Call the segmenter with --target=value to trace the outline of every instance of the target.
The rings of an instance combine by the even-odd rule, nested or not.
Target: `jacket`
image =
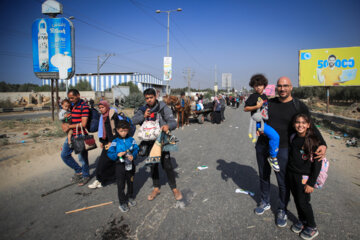
[[[115,161],[116,161],[120,158],[116,155],[121,152],[125,152],[128,150],[130,151],[134,158],[135,159],[136,159],[139,149],[138,145],[137,145],[135,140],[131,137],[127,137],[129,138],[115,138],[112,142],[110,147],[107,152],[108,157],[112,160]]]
[[[164,125],[168,125],[170,131],[176,129],[177,125],[177,123],[173,115],[172,111],[165,103],[161,101],[161,102],[156,101],[156,102],[155,106],[150,109],[152,113],[156,113],[156,114],[160,113],[159,120],[160,128]],[[140,107],[135,113],[132,119],[133,124],[136,125],[140,125],[145,121],[144,114],[147,108],[150,108],[148,105],[143,105],[145,106]],[[155,121],[156,120],[156,116],[155,115],[154,120]]]

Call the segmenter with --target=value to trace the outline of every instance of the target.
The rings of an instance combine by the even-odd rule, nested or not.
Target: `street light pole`
[[[180,8],[179,8],[175,10],[160,11],[162,10],[156,10],[156,13],[160,13],[165,12],[168,14],[168,18],[167,31],[167,56],[168,58],[170,54],[169,53],[169,37],[170,21],[170,13],[176,11],[180,12],[181,11],[183,10]],[[166,86],[166,94],[169,95],[169,81],[167,81]]]

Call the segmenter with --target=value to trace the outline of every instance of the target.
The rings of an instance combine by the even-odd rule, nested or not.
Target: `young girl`
[[[309,116],[305,114],[297,114],[294,119],[293,125],[297,133],[291,137],[290,144],[290,151],[287,175],[289,186],[294,199],[298,214],[299,221],[291,227],[291,230],[296,233],[300,233],[300,237],[304,239],[314,239],[319,233],[317,229],[311,204],[310,203],[310,195],[314,190],[314,186],[315,184],[321,169],[322,162],[315,158],[316,156],[314,152],[320,144],[320,141],[313,131],[311,122]]]

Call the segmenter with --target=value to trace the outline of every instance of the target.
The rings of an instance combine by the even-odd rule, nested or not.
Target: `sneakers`
[[[76,172],[72,178],[71,179],[72,184],[73,183],[77,183],[81,180],[82,176],[82,173],[78,174]]]
[[[83,177],[83,179],[82,177],[78,183],[78,186],[83,186],[87,184],[89,182],[90,178],[91,177]]]
[[[276,223],[278,227],[285,227],[287,224],[287,216],[285,211],[281,209],[279,210],[278,211],[277,216]]]
[[[298,221],[298,222],[292,225],[291,227],[291,231],[293,231],[293,232],[298,234],[299,233],[304,229],[304,226],[302,222],[300,221]]]
[[[254,211],[256,215],[262,215],[265,211],[270,209],[270,204],[268,203],[261,202],[259,206],[255,208],[255,210]]]
[[[276,157],[275,158],[269,157],[267,158],[269,159],[267,159],[270,165],[275,172],[279,172],[280,171],[280,167],[278,163],[278,161]]]
[[[128,199],[128,204],[131,208],[132,207],[136,206],[137,203],[135,199],[131,198]]]
[[[97,180],[95,180],[92,184],[88,185],[88,188],[92,189],[101,188],[102,186],[101,182],[100,182]]]
[[[128,212],[129,210],[129,208],[127,204],[120,204],[119,207],[120,211],[123,212]]]
[[[310,240],[314,238],[319,235],[319,230],[318,232],[317,228],[306,227],[305,229],[301,231],[300,236],[303,239]]]

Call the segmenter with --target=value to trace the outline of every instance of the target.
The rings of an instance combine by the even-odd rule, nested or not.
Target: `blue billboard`
[[[71,79],[75,72],[74,33],[73,23],[65,18],[42,18],[34,21],[32,25],[32,35],[33,57],[33,68],[36,76],[43,79]]]

